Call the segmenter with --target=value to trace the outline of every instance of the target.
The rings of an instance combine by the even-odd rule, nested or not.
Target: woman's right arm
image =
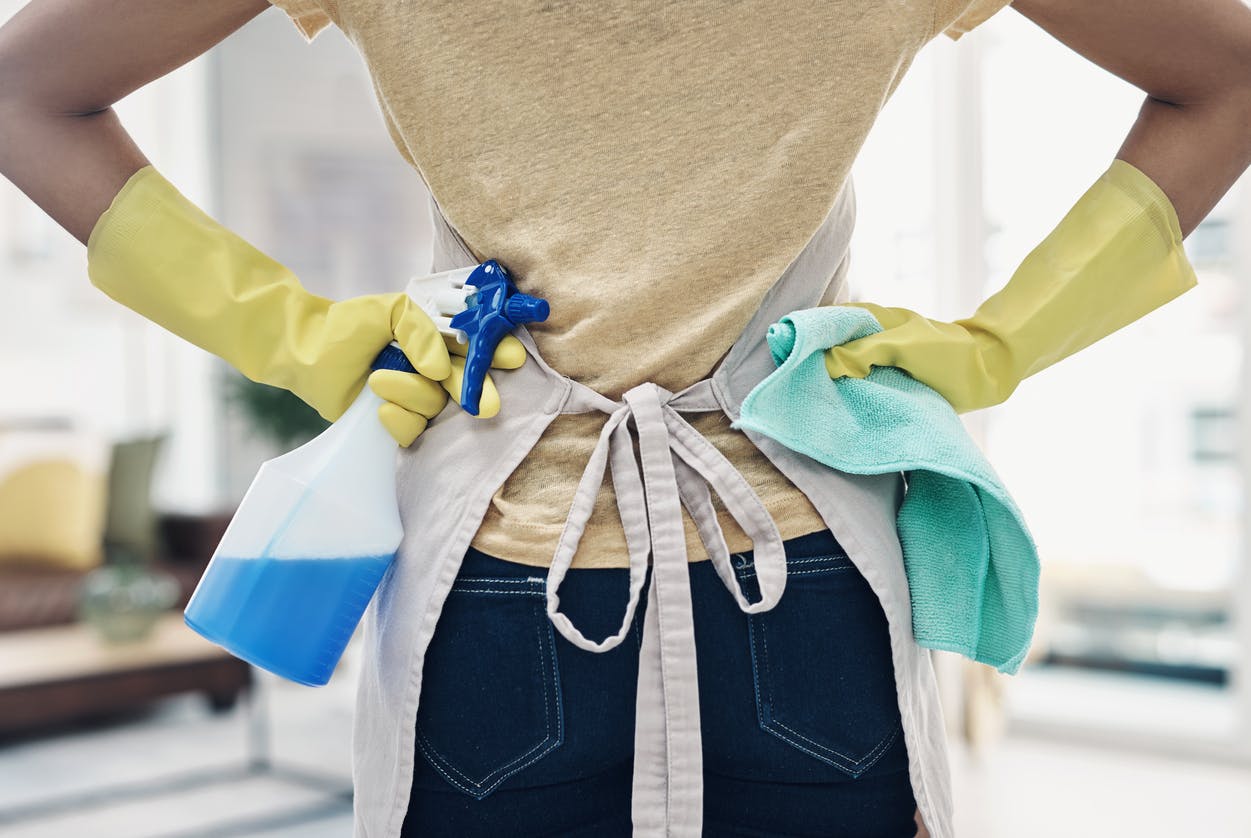
[[[149,162],[122,126],[111,106],[133,91],[202,54],[270,6],[267,0],[33,0],[0,29],[0,172],[70,233],[85,244],[94,226],[129,177]]]
[[[379,408],[380,420],[400,445],[409,446],[452,395],[460,401],[465,361],[449,354],[461,344],[441,335],[432,319],[403,292],[360,296],[337,302],[309,293],[294,274],[200,210],[152,167],[119,122],[111,106],[134,90],[202,54],[269,6],[268,0],[34,0],[0,29],[0,172],[88,248],[88,276],[103,293],[181,337],[221,357],[251,379],[292,390],[329,420],[338,419],[368,381],[385,403]],[[418,374],[369,369],[377,354],[395,339]],[[525,363],[525,348],[514,335],[500,341],[491,366],[510,370]],[[499,411],[499,394],[489,374],[484,379],[478,418],[489,418]]]

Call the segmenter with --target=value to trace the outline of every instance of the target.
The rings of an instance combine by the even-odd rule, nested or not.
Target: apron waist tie
[[[581,403],[609,414],[580,481],[547,576],[546,613],[560,633],[578,648],[599,653],[616,647],[629,632],[644,582],[650,553],[653,570],[641,644],[637,692],[632,811],[635,836],[700,836],[702,828],[702,756],[695,643],[682,507],[690,514],[717,573],[745,614],[770,610],[781,597],[786,581],[786,561],[781,534],[754,490],[718,449],[679,415],[679,410],[718,410],[710,379],[702,379],[676,395],[649,381],[628,390],[617,403],[574,381]],[[609,464],[629,557],[629,596],[620,630],[599,642],[589,641],[560,610],[559,587],[569,569]],[[752,541],[761,600],[748,602],[736,580],[725,540],[711,500],[710,487]],[[635,456],[627,420],[632,417],[639,437],[639,460]]]

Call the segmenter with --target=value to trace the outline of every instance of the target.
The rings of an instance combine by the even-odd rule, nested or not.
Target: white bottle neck
[[[378,416],[378,410],[385,402],[366,385],[347,410],[325,433],[337,442],[341,455],[356,457],[369,462],[390,463],[396,455],[397,444],[382,424]]]

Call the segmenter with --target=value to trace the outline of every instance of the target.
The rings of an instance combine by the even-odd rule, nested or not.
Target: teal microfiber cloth
[[[868,377],[831,379],[824,365],[824,350],[883,330],[875,316],[865,309],[846,306],[823,306],[791,312],[769,327],[767,339],[777,369],[753,388],[741,405],[741,416],[731,427],[754,430],[835,469],[856,475],[904,471],[907,488],[896,519],[911,596],[914,638],[921,646],[955,652],[1008,673],[1016,673],[1028,652],[1038,611],[1039,562],[1036,548],[1019,509],[949,403],[939,393],[898,367],[872,367]]]

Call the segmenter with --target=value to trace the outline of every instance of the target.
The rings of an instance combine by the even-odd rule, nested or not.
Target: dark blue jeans
[[[741,612],[707,560],[690,565],[697,652],[704,768],[704,836],[833,836],[898,838],[914,835],[914,804],[897,701],[886,620],[878,600],[828,529],[786,541],[789,579],[776,608],[753,616]],[[545,614],[544,571],[469,550],[427,650],[415,736],[416,768],[403,836],[583,836],[627,838],[631,831],[630,803],[636,679],[646,588],[629,639],[607,653],[580,651],[556,632]],[[562,608],[588,638],[598,640],[618,629],[627,594],[627,569],[571,569],[561,589]],[[750,551],[733,555],[737,576],[749,601],[759,598]]]

